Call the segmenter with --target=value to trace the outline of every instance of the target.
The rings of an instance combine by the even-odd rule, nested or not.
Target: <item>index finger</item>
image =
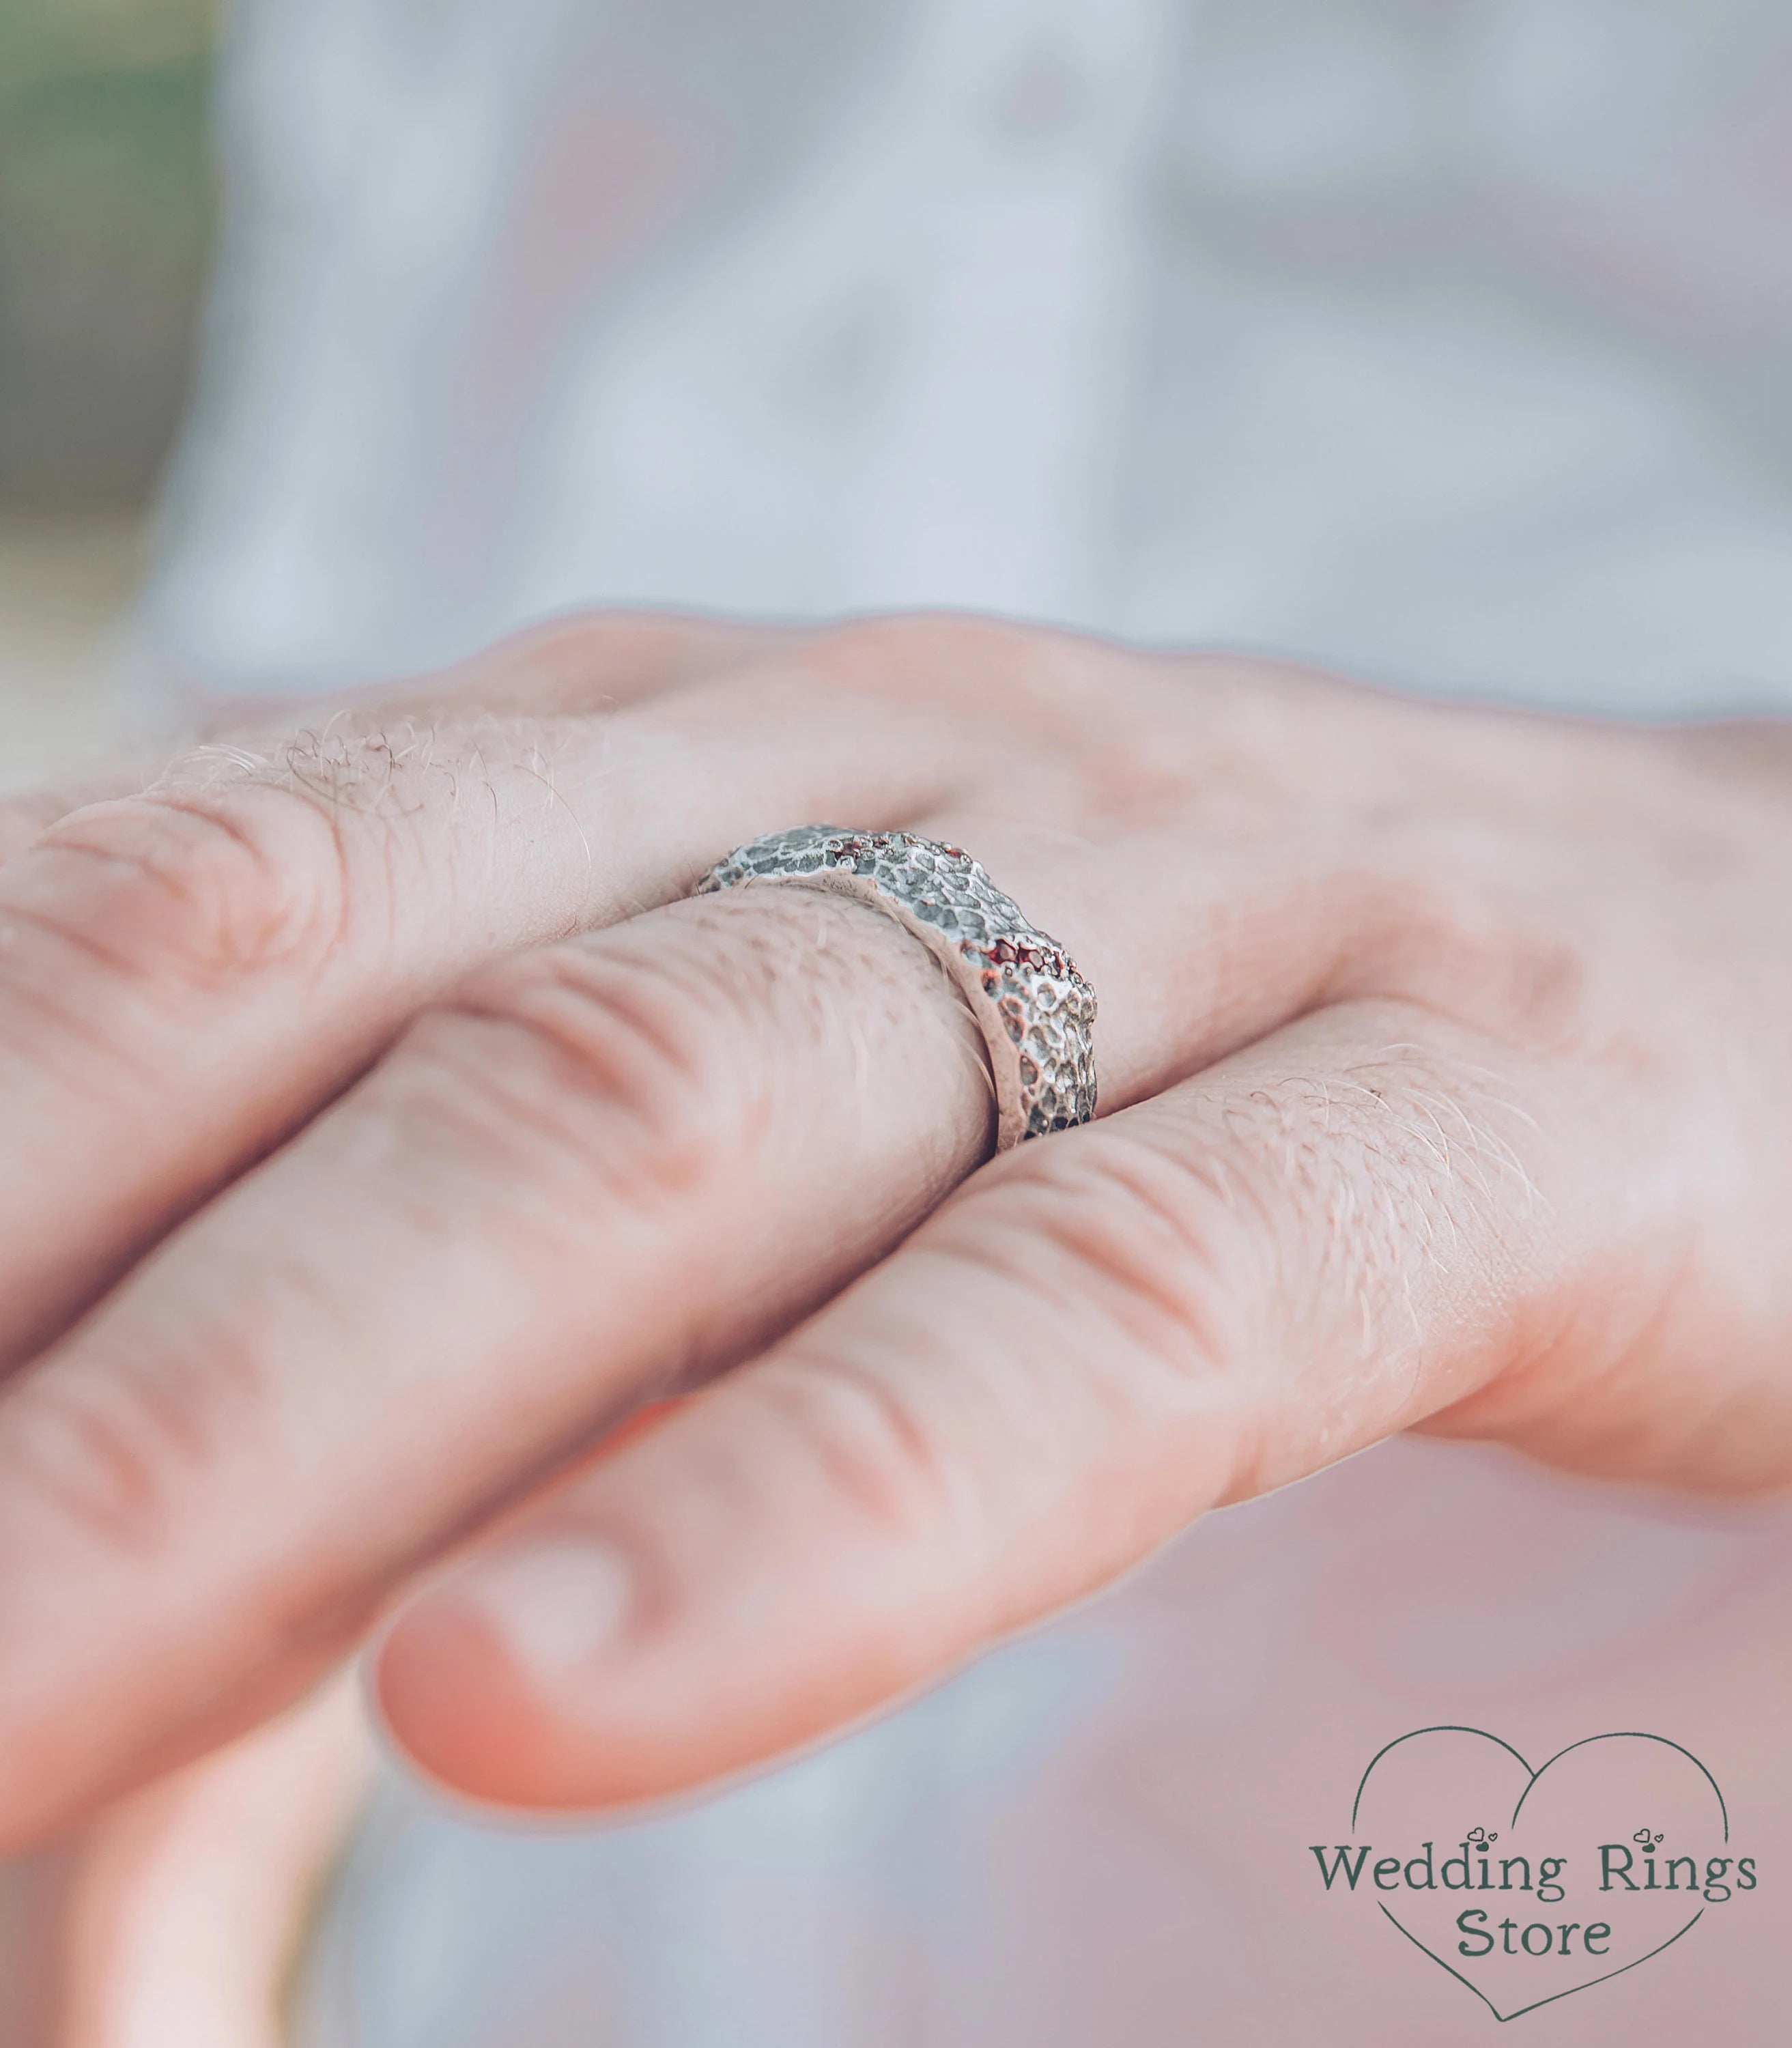
[[[673,894],[723,846],[813,809],[822,793],[871,818],[925,801],[938,774],[927,730],[861,691],[850,700],[793,661],[654,700],[655,681],[687,681],[738,645],[719,628],[627,620],[587,624],[522,644],[522,682],[493,656],[434,697],[414,687],[386,707],[346,712],[316,727],[212,745],[182,758],[153,787],[61,815],[0,870],[0,1096],[10,1141],[0,1157],[0,1364],[28,1357],[203,1197],[275,1143],[366,1065],[423,999],[490,955],[607,921]],[[522,715],[520,694],[549,708]]]

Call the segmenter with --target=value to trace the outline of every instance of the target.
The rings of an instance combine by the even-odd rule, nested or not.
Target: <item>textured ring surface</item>
[[[1029,923],[1013,901],[995,887],[980,864],[961,850],[900,832],[860,832],[830,826],[807,826],[766,835],[737,849],[704,875],[695,893],[708,894],[742,885],[777,883],[821,889],[863,900],[898,920],[941,960],[961,991],[987,1041],[998,1107],[997,1150],[1090,1120],[1097,1100],[1092,1033],[1096,1005],[1093,990],[1057,944]]]

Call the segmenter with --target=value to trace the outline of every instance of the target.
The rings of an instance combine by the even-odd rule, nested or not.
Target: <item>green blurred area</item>
[[[0,0],[0,499],[36,503],[131,502],[150,488],[173,432],[184,394],[214,208],[208,104],[219,0]]]

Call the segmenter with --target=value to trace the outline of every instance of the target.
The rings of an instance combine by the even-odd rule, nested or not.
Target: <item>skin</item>
[[[280,2048],[286,2036],[281,2008],[316,1895],[327,1879],[367,1778],[371,1752],[355,1693],[345,1676],[261,1728],[116,1803],[53,1849],[9,1873],[8,1910],[0,1928],[6,2042],[14,2048]]]
[[[964,619],[896,619],[805,635],[619,616],[576,620],[508,644],[452,675],[199,749],[155,777],[19,804],[0,828],[0,1304],[1,1831],[17,1848],[260,1720],[379,1627],[370,1682],[390,1737],[445,1786],[506,1806],[584,1810],[673,1796],[819,1739],[947,1673],[991,1642],[1102,1587],[1194,1519],[1411,1427],[1498,1439],[1577,1471],[1735,1493],[1792,1478],[1792,1267],[1782,1251],[1792,1152],[1792,754],[1777,727],[1637,730],[1409,703],[1266,662],[1172,656]],[[970,848],[1098,989],[1100,1119],[994,1159],[987,1072],[961,1003],[916,942],[870,909],[802,890],[680,900],[708,863],[755,832],[812,820],[909,828]]]

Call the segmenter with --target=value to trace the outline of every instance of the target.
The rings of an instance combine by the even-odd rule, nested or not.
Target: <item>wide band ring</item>
[[[1092,1031],[1097,1004],[1093,990],[1059,944],[1029,923],[1013,901],[995,887],[979,863],[961,850],[901,832],[864,832],[817,824],[769,834],[746,844],[708,871],[694,893],[712,894],[732,886],[774,883],[819,889],[855,897],[896,919],[941,960],[962,993],[987,1041],[998,1108],[997,1150],[1089,1121],[1097,1101]]]

